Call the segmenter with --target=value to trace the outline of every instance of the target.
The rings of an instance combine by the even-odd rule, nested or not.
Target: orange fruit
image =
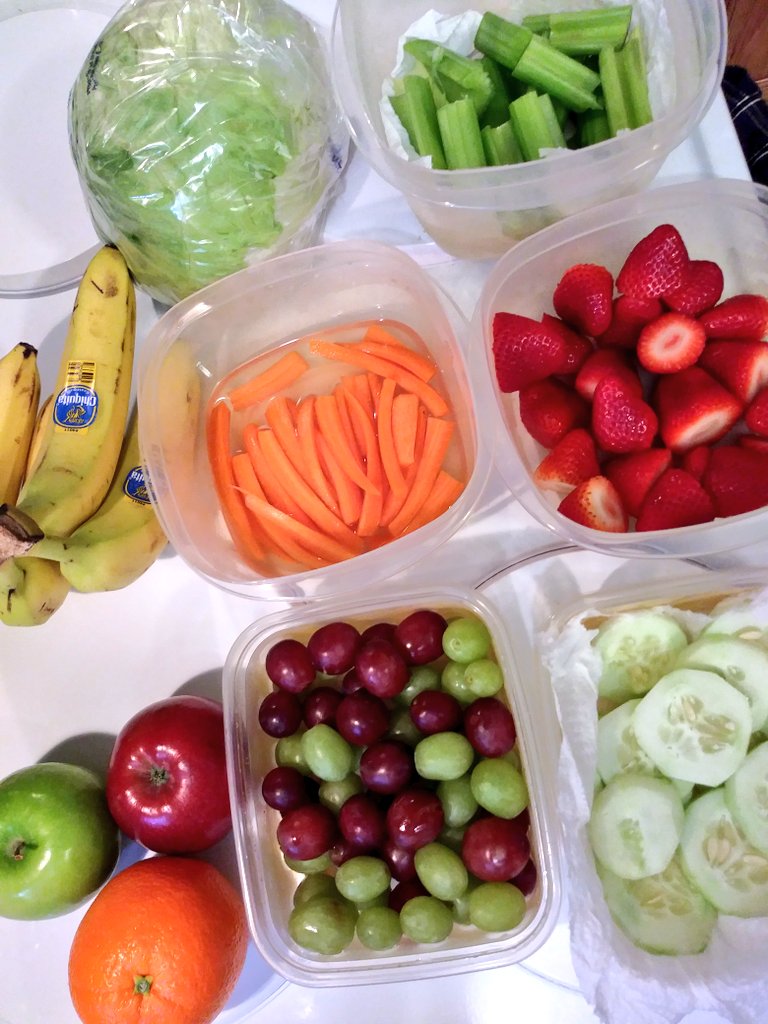
[[[99,893],[79,925],[69,955],[69,985],[73,1005],[83,1024],[209,1024],[224,1007],[243,968],[248,937],[244,908],[240,895],[220,871],[204,861],[177,857],[155,857],[134,864],[112,878]]]

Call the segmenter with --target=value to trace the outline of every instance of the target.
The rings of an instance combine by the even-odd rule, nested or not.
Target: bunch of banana
[[[29,449],[36,423],[40,393],[40,379],[36,348],[26,343],[18,343],[0,362],[0,503],[13,504],[17,499],[25,471]]]

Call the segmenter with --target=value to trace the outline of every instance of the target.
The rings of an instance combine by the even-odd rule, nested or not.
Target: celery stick
[[[432,72],[434,62],[440,55],[444,49],[441,44],[435,42],[430,40],[418,39],[408,39],[404,44],[404,51],[413,57],[428,73]]]
[[[440,138],[436,109],[430,85],[427,79],[418,75],[407,75],[402,79],[403,87],[402,100],[398,101],[402,108],[405,116],[401,118],[416,152],[421,156],[431,156],[433,169],[445,169],[447,165]]]
[[[406,131],[413,147],[415,150],[414,134],[409,113],[409,107],[404,93],[397,93],[389,97],[390,102],[399,120]]]
[[[489,125],[495,127],[507,121],[509,116],[508,106],[512,98],[509,94],[506,81],[500,66],[490,58],[482,57],[480,61],[492,84],[492,90],[490,98],[481,118],[481,126]]]
[[[449,169],[467,168],[485,166],[485,156],[479,124],[474,105],[470,98],[466,97],[459,100],[448,103],[437,111],[437,118],[446,162]]]
[[[551,102],[560,128],[563,129],[568,119],[569,115],[568,109],[559,101],[550,97]]]
[[[540,97],[533,93],[527,93],[510,104],[510,118],[515,135],[525,161],[532,161],[538,159],[542,148],[549,148],[558,144],[552,136],[549,122],[539,101]]]
[[[624,89],[632,127],[636,128],[651,122],[653,117],[649,99],[647,72],[639,29],[633,29],[623,48],[619,51]]]
[[[606,47],[599,53],[599,62],[604,101],[611,136],[616,136],[617,132],[631,127],[624,92],[617,51],[612,48]]]
[[[545,92],[571,110],[580,111],[599,108],[599,103],[593,93],[601,81],[600,76],[572,58],[562,53],[538,36],[532,36],[531,40],[512,72],[515,77],[533,86],[540,92]]]
[[[490,57],[506,68],[513,70],[534,36],[530,30],[506,20],[490,12],[486,12],[482,17],[474,41],[475,48],[484,55]]]
[[[605,110],[588,110],[578,115],[578,141],[581,148],[589,146],[612,138]]]
[[[605,47],[612,47],[617,49],[623,45],[626,39],[632,13],[631,6],[626,5],[586,11],[560,12],[550,16],[550,30],[549,41],[558,50],[572,56],[579,56],[597,53]]]
[[[488,125],[480,129],[487,163],[492,166],[515,164],[523,161],[523,156],[516,138],[511,122],[509,120],[494,127]]]
[[[535,34],[539,34],[548,31],[550,27],[550,14],[541,14],[539,15],[529,15],[523,18],[521,24]]]
[[[416,59],[426,71],[432,83],[434,92],[446,101],[452,101],[468,96],[472,99],[479,115],[484,111],[490,100],[493,90],[493,84],[486,70],[480,61],[459,54],[441,45],[428,40],[418,39],[408,39],[404,45],[404,50]],[[442,105],[436,98],[436,105]]]
[[[548,127],[553,146],[565,147],[566,143],[562,130],[555,111],[551,97],[547,94],[538,95],[538,101]]]

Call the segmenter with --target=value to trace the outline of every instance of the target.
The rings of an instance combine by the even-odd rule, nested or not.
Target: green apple
[[[119,852],[119,830],[108,811],[103,784],[93,772],[75,765],[51,762],[31,765],[12,774],[0,782],[0,916],[17,919],[39,919],[57,916],[75,908],[103,884],[114,869]]]

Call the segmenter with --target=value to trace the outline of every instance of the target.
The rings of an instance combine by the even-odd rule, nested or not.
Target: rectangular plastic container
[[[438,5],[424,0],[338,0],[333,30],[333,81],[355,145],[384,180],[400,189],[425,230],[447,252],[463,259],[496,258],[521,239],[575,212],[639,191],[651,182],[669,153],[682,142],[707,111],[719,87],[726,59],[726,13],[722,0],[649,0],[636,4],[636,15],[642,27],[649,59],[665,54],[659,74],[662,97],[653,123],[597,145],[514,166],[440,171],[400,157],[389,147],[379,107],[383,83],[396,65],[398,39],[416,20],[433,8],[445,15],[460,15],[473,7],[464,0],[443,0]],[[606,5],[590,0],[490,0],[477,9],[516,19],[531,14]]]
[[[672,223],[680,232],[692,259],[714,259],[724,272],[723,298],[744,292],[768,293],[768,261],[765,254],[768,237],[768,189],[753,183],[718,178],[671,185],[597,207],[548,228],[512,249],[491,271],[473,317],[473,344],[483,350],[471,364],[478,371],[477,388],[495,413],[494,462],[510,489],[531,515],[565,540],[593,550],[624,556],[660,557],[713,555],[756,545],[768,539],[768,510],[762,509],[694,526],[645,532],[607,533],[577,524],[557,511],[557,496],[536,486],[532,474],[547,451],[532,439],[520,421],[518,394],[502,394],[496,384],[492,352],[492,326],[495,313],[505,311],[540,319],[543,313],[552,313],[552,293],[563,272],[575,263],[604,264],[615,276],[632,247],[659,224]]]
[[[560,867],[550,784],[552,709],[546,701],[541,708],[516,662],[516,641],[493,602],[474,591],[442,587],[438,590],[404,590],[386,599],[330,600],[321,608],[276,614],[246,630],[231,650],[224,671],[223,692],[234,831],[246,908],[253,937],[262,956],[275,970],[289,980],[308,986],[345,986],[430,978],[516,963],[542,946],[556,923],[560,902]],[[274,835],[280,816],[266,804],[261,793],[261,779],[274,764],[274,741],[264,734],[258,723],[258,705],[272,687],[264,669],[267,652],[281,638],[298,637],[305,641],[313,630],[326,622],[350,621],[360,629],[383,620],[395,622],[416,608],[432,608],[446,616],[466,614],[480,616],[490,631],[496,658],[503,671],[506,700],[516,720],[518,747],[530,794],[531,848],[539,877],[522,923],[509,933],[485,933],[457,924],[447,939],[431,946],[405,940],[391,951],[377,953],[364,948],[356,939],[341,955],[320,956],[301,949],[291,941],[286,928],[294,890],[301,878],[286,866]]]
[[[140,355],[138,399],[142,451],[149,477],[153,502],[173,547],[194,570],[226,589],[261,599],[293,600],[358,590],[384,580],[426,555],[458,530],[479,498],[491,464],[482,409],[477,407],[460,340],[467,330],[466,321],[420,267],[398,249],[377,243],[343,242],[312,248],[271,260],[231,275],[174,306],[150,330]],[[245,378],[234,371],[262,354],[283,351],[295,341],[354,321],[398,321],[419,335],[438,368],[438,378],[456,424],[451,444],[457,465],[462,464],[467,486],[447,510],[424,526],[348,560],[283,576],[263,575],[245,561],[236,548],[222,516],[207,455],[205,414],[209,401],[226,378],[230,387]],[[357,371],[343,363],[329,363],[324,387],[332,387],[342,375]],[[302,396],[302,381],[283,393],[296,400]]]

